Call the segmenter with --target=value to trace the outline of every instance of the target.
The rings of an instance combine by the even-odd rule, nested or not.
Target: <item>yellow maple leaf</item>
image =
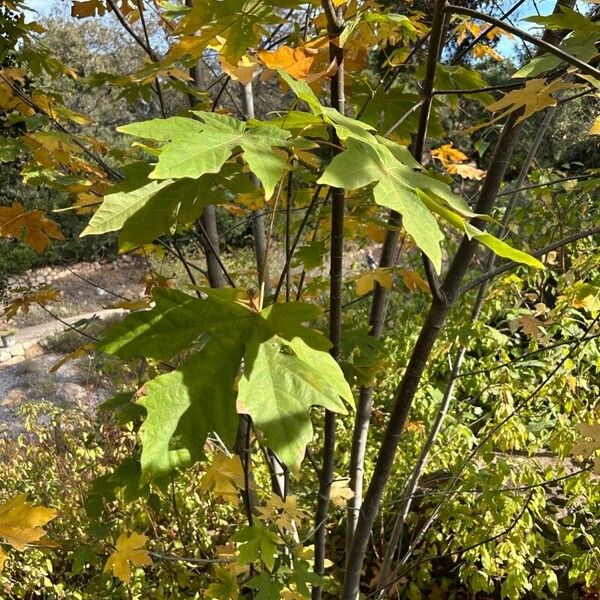
[[[592,125],[589,131],[589,135],[600,135],[600,117],[597,117],[593,124]]]
[[[4,565],[5,562],[8,557],[8,555],[4,552],[2,548],[0,546],[0,573],[3,571]]]
[[[51,242],[51,238],[61,240],[65,238],[56,223],[47,218],[45,212],[38,210],[27,211],[20,202],[16,201],[9,207],[0,206],[0,236],[21,239],[40,254]]]
[[[347,501],[354,497],[354,491],[348,486],[349,480],[348,478],[342,478],[332,481],[330,492],[330,499],[333,504],[339,508],[345,508]]]
[[[445,144],[438,148],[431,151],[432,157],[440,161],[440,162],[444,167],[448,167],[450,165],[459,164],[466,160],[467,156],[457,148],[453,147],[452,143],[448,144]]]
[[[586,459],[595,454],[600,448],[600,423],[596,423],[591,425],[587,424],[578,424],[576,428],[581,438],[574,443],[569,453],[575,457],[580,457]],[[595,455],[593,472],[600,475],[600,457]]]
[[[297,79],[303,79],[308,77],[310,69],[318,52],[316,49],[303,46],[294,48],[284,45],[273,51],[267,51],[263,50],[258,52],[257,56],[263,65],[270,69],[282,69]]]
[[[496,121],[516,110],[523,109],[523,113],[519,117],[515,123],[519,123],[526,119],[536,112],[548,107],[556,105],[557,101],[552,95],[554,93],[564,89],[577,87],[573,84],[564,83],[558,80],[552,82],[546,86],[545,80],[540,78],[528,80],[523,88],[513,90],[497,101],[487,106],[488,110],[494,113],[501,112],[492,122]]]
[[[235,65],[226,60],[222,55],[220,58],[220,63],[223,71],[229,75],[233,80],[238,81],[243,85],[247,85],[251,82],[258,67],[258,62],[253,58],[244,55]]]
[[[256,508],[260,514],[259,519],[273,521],[278,527],[289,530],[302,521],[305,515],[302,509],[297,507],[297,496],[288,496],[284,501],[277,496],[273,496],[266,501],[266,506]]]
[[[44,306],[49,302],[58,300],[59,296],[59,291],[46,288],[40,290],[28,293],[20,297],[14,299],[5,306],[4,315],[7,321],[16,315],[20,309],[24,314],[27,314],[31,305],[36,304]]]
[[[238,490],[243,489],[245,484],[243,468],[240,458],[236,455],[229,457],[221,452],[217,452],[213,457],[211,462],[200,481],[200,488],[205,491],[213,491],[215,495],[220,497],[226,501],[235,504],[239,504],[239,497]]]
[[[0,505],[0,537],[8,544],[20,551],[24,551],[28,544],[39,540],[47,533],[42,527],[57,516],[57,511],[54,509],[28,504],[26,494],[21,494]]]
[[[486,175],[486,171],[480,169],[471,164],[458,164],[454,165],[449,165],[446,170],[450,174],[456,174],[463,178],[467,179],[480,180]]]
[[[365,272],[356,279],[356,293],[360,296],[368,293],[374,289],[376,283],[387,289],[392,289],[393,285],[393,281],[392,274],[389,268],[377,268],[372,271]]]
[[[129,536],[126,532],[122,532],[116,542],[116,550],[109,557],[104,568],[104,572],[112,572],[113,575],[125,583],[130,583],[131,577],[130,562],[135,566],[147,566],[152,564],[152,560],[148,552],[144,547],[148,538],[142,534],[138,534],[134,532]]]
[[[503,61],[504,57],[491,47],[484,44],[477,44],[472,50],[473,55],[477,58],[484,58],[488,57],[494,60],[499,61]]]
[[[414,270],[410,269],[403,268],[399,268],[398,272],[403,282],[406,286],[411,292],[416,292],[418,289],[425,293],[430,293],[430,289],[428,284],[418,272]]]

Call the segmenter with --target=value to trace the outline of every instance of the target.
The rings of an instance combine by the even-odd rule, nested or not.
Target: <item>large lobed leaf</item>
[[[173,356],[191,345],[198,336],[200,349],[177,369],[151,380],[140,391],[141,401],[148,414],[139,433],[143,446],[141,460],[143,478],[157,477],[190,464],[201,456],[206,437],[213,430],[227,443],[233,442],[237,426],[236,412],[251,416],[266,445],[275,450],[282,460],[294,469],[300,465],[307,445],[313,436],[310,414],[311,406],[321,406],[340,413],[346,413],[345,403],[353,404],[352,394],[340,368],[329,353],[330,342],[321,333],[304,325],[305,321],[315,319],[321,313],[317,307],[300,303],[278,304],[257,312],[243,302],[237,290],[204,290],[208,297],[201,300],[176,291],[160,289],[155,292],[156,305],[153,309],[133,314],[107,332],[99,348],[127,359],[139,355],[162,360]],[[239,392],[237,380],[240,373]]]

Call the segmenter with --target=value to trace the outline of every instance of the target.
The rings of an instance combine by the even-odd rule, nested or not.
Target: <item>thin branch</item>
[[[538,250],[530,253],[534,258],[539,258],[553,251],[563,247],[586,237],[589,237],[600,233],[600,226],[596,226],[573,234],[567,237],[552,243]],[[520,264],[513,261],[509,261],[476,278],[459,289],[458,294],[459,296],[483,284],[508,270],[516,267]]]
[[[149,553],[155,559],[168,561],[202,565],[225,564],[235,563],[237,559],[235,557],[229,558],[217,558],[203,559],[192,557],[181,557],[174,555],[169,555],[158,553],[150,550]]]
[[[498,27],[553,54],[567,63],[579,69],[583,72],[596,78],[600,78],[600,71],[594,67],[572,55],[562,50],[556,46],[542,39],[536,37],[516,27],[509,25],[500,19],[491,16],[471,8],[449,4],[444,7],[445,12],[455,14],[461,14],[485,21]]]

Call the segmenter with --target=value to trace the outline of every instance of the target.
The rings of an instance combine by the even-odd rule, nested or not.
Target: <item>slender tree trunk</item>
[[[220,245],[216,215],[216,208],[212,204],[203,209],[200,219],[203,232],[201,236],[207,267],[209,285],[214,288],[220,288],[225,286],[225,277],[219,261]],[[190,68],[190,74],[196,88],[202,90],[201,63],[199,60],[194,66]],[[188,97],[190,106],[194,107],[195,98],[191,93]],[[194,0],[185,0],[186,6],[192,7]]]
[[[329,335],[332,344],[331,353],[335,360],[339,360],[342,329],[342,299],[345,193],[342,188],[331,188],[332,206],[331,231],[330,276]],[[326,525],[335,460],[336,416],[334,412],[326,411],[325,416],[323,457],[315,521],[315,550],[314,567],[315,573],[322,576],[325,569],[326,545]],[[323,0],[322,4],[327,18],[330,41],[329,51],[331,62],[336,61],[337,71],[332,77],[330,94],[332,107],[344,115],[345,107],[344,74],[344,49],[334,44],[343,28],[343,11],[341,7],[336,10],[331,0]],[[312,591],[312,600],[319,600],[322,596],[322,586],[315,586]],[[332,128],[331,140],[335,146],[339,146],[339,139]]]
[[[367,490],[350,550],[343,585],[342,600],[354,600],[358,598],[362,566],[372,529],[387,482],[391,473],[398,445],[407,420],[410,409],[431,351],[459,290],[461,282],[477,249],[477,242],[465,237],[459,247],[441,288],[444,301],[434,298],[412,353],[404,375],[394,395],[394,405],[388,426],[385,432],[371,481]],[[492,208],[514,148],[521,126],[514,124],[518,116],[513,113],[507,120],[498,143],[475,209],[478,214],[489,214]],[[482,228],[486,225],[482,219],[475,219],[474,225]]]
[[[260,209],[253,212],[252,226],[255,255],[255,260],[258,276],[258,281],[259,293],[262,293],[263,297],[267,296],[271,293],[269,267],[266,261],[267,240],[266,240],[264,211]],[[247,120],[255,118],[253,82],[247,84],[242,86],[242,102],[244,114]],[[260,183],[253,174],[251,177],[255,186],[260,188]]]

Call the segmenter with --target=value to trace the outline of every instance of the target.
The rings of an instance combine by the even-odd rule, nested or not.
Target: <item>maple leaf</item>
[[[330,490],[330,500],[337,508],[345,508],[347,501],[354,497],[354,491],[348,486],[349,478],[341,478],[333,481]]]
[[[357,278],[356,283],[356,293],[360,296],[368,293],[374,289],[376,283],[377,283],[386,289],[392,289],[393,285],[393,281],[392,274],[389,268],[376,268],[375,270],[366,272]]]
[[[543,327],[544,323],[535,317],[530,315],[524,315],[519,318],[518,322],[521,327],[526,335],[536,340],[540,338],[541,336],[540,328]]]
[[[221,452],[217,452],[214,456],[208,468],[200,481],[200,488],[205,491],[212,490],[215,495],[232,504],[238,504],[239,500],[238,490],[243,489],[245,485],[245,481],[243,467],[240,458],[236,455],[229,457]]]
[[[84,18],[97,16],[102,16],[107,12],[107,8],[102,0],[73,0],[71,7],[71,16],[77,18]]]
[[[258,68],[258,62],[254,59],[247,56],[249,55],[243,55],[237,63],[233,64],[227,61],[224,57],[220,56],[220,61],[221,67],[225,73],[227,73],[233,80],[238,81],[243,85],[247,85],[252,81],[257,68]]]
[[[241,529],[234,534],[231,539],[236,542],[240,542],[239,548],[239,563],[248,564],[260,560],[272,571],[275,561],[276,545],[282,543],[279,537],[258,521],[255,521],[252,526],[247,526]]]
[[[219,600],[238,600],[239,596],[239,587],[237,582],[235,573],[228,569],[221,567],[217,567],[215,570],[215,576],[219,581],[211,583],[206,590],[206,597],[210,599]]]
[[[455,165],[449,165],[446,169],[448,173],[452,174],[456,174],[466,179],[481,180],[486,175],[486,171],[479,169],[473,165],[469,164],[457,164]]]
[[[31,305],[36,304],[43,306],[52,301],[58,300],[59,292],[48,288],[40,290],[28,293],[13,300],[5,306],[4,315],[7,321],[16,315],[19,309],[26,315],[28,313]]]
[[[430,289],[428,284],[418,272],[411,269],[401,268],[397,270],[397,271],[406,286],[410,291],[414,293],[418,289],[425,293],[430,293]]]
[[[454,148],[452,143],[448,144],[445,144],[438,148],[431,151],[432,157],[440,161],[443,166],[447,167],[451,165],[461,163],[467,159],[467,157],[463,152],[456,148]]]
[[[0,573],[3,571],[4,565],[5,562],[8,557],[8,556],[0,546]]]
[[[581,437],[571,448],[570,454],[575,457],[580,457],[587,459],[596,453],[600,448],[600,423],[596,423],[591,425],[587,424],[578,424],[576,428]],[[594,468],[593,470],[595,474],[600,474],[600,456],[594,456]]]
[[[600,135],[600,117],[597,117],[593,124],[592,125],[589,131],[589,135]]]
[[[552,82],[546,86],[545,80],[540,78],[528,80],[523,88],[513,90],[497,101],[487,106],[487,109],[494,113],[501,112],[492,122],[494,122],[519,109],[523,109],[523,113],[519,117],[516,122],[517,124],[523,121],[535,113],[547,107],[554,106],[558,103],[552,94],[561,90],[576,87],[572,84],[564,83],[558,80]]]
[[[312,48],[302,46],[295,48],[283,45],[274,51],[268,51],[262,50],[257,53],[257,57],[267,68],[275,70],[282,69],[292,76],[297,79],[305,79],[309,76],[309,72],[318,51]]]
[[[65,239],[56,223],[47,218],[45,212],[38,210],[26,211],[20,202],[14,201],[11,207],[0,207],[0,236],[21,239],[35,250],[36,252],[41,253],[51,243],[51,239],[61,240]]]
[[[273,521],[277,526],[283,529],[291,530],[296,525],[302,521],[305,515],[302,509],[297,507],[297,496],[288,496],[284,501],[275,495],[267,500],[266,505],[257,509],[260,514],[260,519]]]
[[[147,550],[144,549],[147,539],[145,535],[133,532],[130,536],[126,532],[122,532],[116,542],[116,550],[109,557],[104,568],[104,572],[112,572],[113,575],[125,583],[130,583],[131,577],[130,562],[135,566],[147,566],[152,564],[152,560]]]
[[[26,494],[21,494],[0,505],[0,536],[8,544],[20,551],[24,551],[28,544],[39,540],[47,533],[42,527],[57,516],[57,510],[41,506],[35,506],[28,503]]]

